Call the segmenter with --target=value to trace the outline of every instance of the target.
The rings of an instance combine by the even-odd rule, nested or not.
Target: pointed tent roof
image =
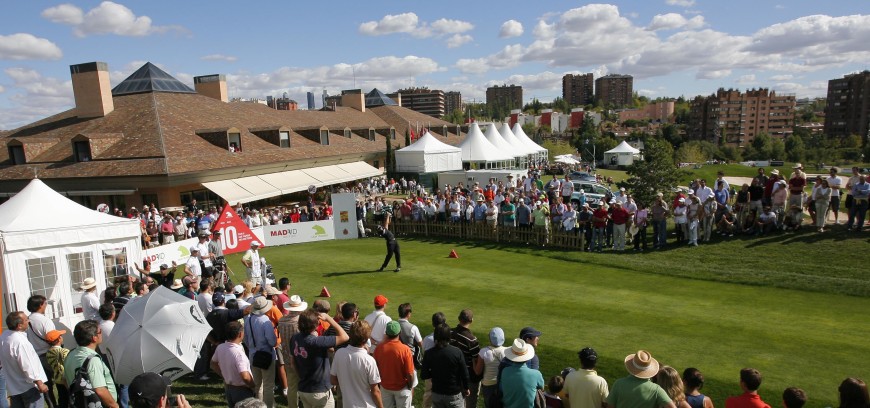
[[[507,122],[503,122],[500,128],[499,127],[499,132],[506,142],[512,146],[515,150],[515,151],[521,155],[525,155],[534,154],[538,152],[520,141],[514,134]]]
[[[495,146],[505,154],[515,157],[525,155],[515,149],[508,143],[502,137],[496,128],[496,123],[492,123],[488,125],[484,134],[487,140]]]
[[[489,162],[513,160],[513,156],[503,153],[485,138],[477,123],[471,123],[466,137],[458,147],[462,149],[462,161],[467,162]]]
[[[112,96],[119,96],[139,93],[156,92],[197,93],[192,89],[186,85],[148,61],[136,71],[115,87],[112,91]]]
[[[462,150],[458,147],[449,145],[440,141],[428,131],[424,135],[417,139],[414,143],[396,151],[397,152],[421,152],[430,153],[453,152],[458,152]]]
[[[614,148],[604,153],[629,153],[636,154],[641,151],[631,146],[624,140]]]
[[[526,135],[519,123],[515,123],[512,129],[514,134],[520,142],[532,149],[536,152],[547,152],[547,150],[534,142]]]
[[[382,106],[386,105],[391,106],[398,106],[397,103],[382,92],[376,88],[365,95],[365,106],[368,107]]]

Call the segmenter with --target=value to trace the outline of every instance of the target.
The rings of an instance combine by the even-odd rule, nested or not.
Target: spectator
[[[598,358],[597,353],[593,348],[587,347],[580,350],[578,354],[580,365],[580,369],[569,373],[565,379],[564,389],[566,397],[564,401],[566,406],[573,408],[597,408],[605,406],[605,401],[609,394],[609,390],[606,380],[598,375],[595,370]]]
[[[286,395],[288,402],[290,408],[297,408],[298,404],[298,395],[299,377],[293,365],[289,363],[292,359],[293,354],[290,345],[290,339],[298,333],[298,322],[300,314],[308,308],[308,304],[301,299],[298,295],[292,295],[289,299],[282,307],[288,312],[278,321],[278,328],[279,338],[283,340],[280,346],[280,350],[283,355],[285,363],[284,368],[287,379],[288,386]]]
[[[365,319],[372,328],[371,339],[372,349],[369,351],[373,353],[378,344],[383,341],[387,322],[392,320],[384,311],[384,309],[389,300],[383,295],[377,295],[374,299],[374,311],[365,317]]]
[[[740,386],[743,391],[743,395],[726,398],[725,405],[726,408],[769,408],[770,406],[761,399],[757,392],[762,382],[762,375],[758,370],[751,368],[745,368],[740,371]]]
[[[469,328],[473,322],[473,311],[470,309],[463,309],[458,316],[458,325],[452,329],[450,344],[456,347],[462,352],[464,359],[469,379],[468,386],[469,393],[465,399],[466,408],[476,408],[480,385],[481,377],[474,373],[473,367],[480,350],[479,343],[477,339]]]
[[[271,362],[267,368],[250,367],[253,377],[255,396],[271,408],[274,404],[275,369],[277,337],[272,323],[266,313],[273,308],[272,302],[264,297],[260,296],[255,299],[251,306],[251,313],[245,320],[245,329],[244,342],[247,347],[249,360],[253,361],[257,352],[271,353]]]
[[[117,402],[118,396],[115,383],[109,369],[97,353],[96,349],[103,341],[103,334],[97,322],[92,320],[84,320],[75,326],[73,333],[78,346],[69,353],[64,364],[65,377],[68,384],[72,384],[76,371],[87,363],[87,373],[96,394],[105,408],[115,408],[119,406]]]
[[[840,403],[839,408],[867,408],[870,404],[870,396],[868,396],[868,388],[863,380],[856,378],[846,378],[840,385],[838,389],[839,393],[839,399]]]
[[[62,336],[68,332],[65,330],[52,330],[46,335],[46,339],[52,345],[46,354],[47,363],[52,372],[52,380],[57,390],[57,395],[58,407],[65,408],[68,406],[69,396],[67,383],[65,379],[63,364],[70,350],[63,347],[63,340]]]
[[[381,379],[383,407],[388,408],[410,408],[412,403],[412,392],[414,381],[413,355],[408,347],[400,341],[401,325],[395,321],[391,321],[386,325],[385,340],[378,345],[373,354]]]
[[[435,327],[433,335],[435,346],[424,354],[421,376],[424,380],[431,379],[432,383],[431,399],[433,408],[458,408],[466,406],[465,397],[470,396],[469,383],[469,375],[466,362],[462,351],[456,347],[451,345],[451,330],[446,324],[442,323]]]
[[[347,342],[349,338],[343,329],[336,323],[332,317],[324,313],[319,314],[313,310],[305,310],[299,317],[298,326],[299,332],[290,339],[291,347],[293,354],[290,363],[295,369],[299,377],[298,394],[304,408],[318,408],[334,406],[334,398],[331,391],[330,364],[328,353],[329,349]],[[337,336],[316,336],[316,329],[320,319],[327,321],[332,326],[336,326]]]
[[[423,351],[422,336],[418,327],[410,322],[412,314],[412,308],[410,303],[403,303],[398,307],[399,318],[398,322],[401,328],[399,338],[402,343],[409,347],[412,352],[413,364],[415,368],[413,375],[414,379],[412,389],[418,385],[416,374],[416,369],[419,368],[422,362]]]
[[[33,346],[38,356],[48,380],[45,384],[49,390],[45,396],[46,400],[46,404],[50,407],[56,406],[57,402],[54,396],[54,391],[52,379],[53,375],[51,368],[48,364],[46,354],[51,345],[46,338],[48,332],[56,329],[54,323],[45,314],[48,303],[46,297],[41,295],[33,295],[28,298],[26,306],[29,313],[29,330],[27,330],[27,337]]]
[[[99,310],[99,300],[96,294],[96,282],[94,278],[90,277],[84,280],[80,287],[83,292],[81,298],[83,316],[85,320],[96,320],[99,315],[98,308]]]
[[[478,358],[475,362],[474,371],[476,375],[481,376],[481,393],[484,399],[484,408],[492,408],[494,403],[493,399],[496,395],[499,365],[504,357],[505,348],[503,345],[505,338],[503,330],[499,327],[495,327],[489,331],[490,345],[480,349]]]
[[[562,399],[559,395],[562,391],[564,387],[564,378],[560,375],[555,375],[548,381],[544,395],[546,406],[548,408],[563,408],[564,406]]]
[[[130,400],[130,404],[132,408],[166,408],[170,407],[185,408],[191,407],[183,395],[172,396],[169,394],[171,383],[170,379],[161,375],[154,373],[146,372],[133,378],[129,387],[133,396]],[[174,398],[174,401],[169,400]]]
[[[539,339],[541,332],[532,327],[524,327],[521,331],[518,337],[534,348],[537,348]],[[526,365],[530,368],[537,370],[541,369],[539,361],[537,354],[536,354],[527,361]]]
[[[432,379],[424,379],[424,389],[423,404],[424,408],[432,408]],[[433,328],[437,328],[439,325],[446,324],[446,316],[441,312],[437,312],[432,315],[431,319]],[[436,344],[434,338],[434,332],[426,336],[423,340],[424,359],[425,357],[425,352],[435,347]]]
[[[653,382],[659,385],[668,395],[673,403],[679,408],[691,408],[686,399],[684,386],[678,372],[673,368],[669,366],[662,366],[657,374],[653,379]]]
[[[783,404],[784,408],[802,408],[805,404],[807,400],[806,394],[801,388],[791,387],[784,390],[783,395]]]
[[[33,345],[28,339],[27,332],[30,322],[28,316],[21,312],[12,312],[7,315],[6,320],[7,329],[0,336],[0,363],[6,378],[6,384],[12,407],[40,408],[44,406],[43,395],[49,391],[47,384],[48,378]]]
[[[684,370],[683,375],[683,382],[685,386],[685,390],[686,400],[691,407],[692,408],[713,408],[713,402],[709,397],[699,392],[704,386],[704,377],[698,369],[690,367]]]
[[[249,360],[242,345],[244,330],[242,324],[237,321],[228,322],[224,330],[227,340],[218,346],[211,360],[211,369],[223,377],[225,398],[229,408],[234,407],[240,401],[253,397],[257,387],[255,383]]]
[[[623,362],[630,375],[615,381],[606,400],[608,408],[636,407],[660,407],[677,408],[666,392],[660,387],[649,380],[659,372],[659,363],[646,350],[639,350],[638,352],[627,356]]]
[[[535,348],[521,339],[515,339],[511,347],[505,350],[505,358],[511,362],[502,370],[499,384],[502,394],[502,401],[505,408],[526,408],[534,406],[537,389],[543,389],[544,385],[543,375],[537,370],[529,368],[526,363],[535,356]]]
[[[381,391],[379,386],[381,379],[378,367],[374,358],[368,354],[365,348],[371,334],[371,327],[365,320],[353,322],[349,332],[349,345],[336,351],[330,371],[330,383],[336,386],[340,386],[342,393],[342,407],[347,408],[353,408],[363,406],[367,407],[384,408],[382,401]]]

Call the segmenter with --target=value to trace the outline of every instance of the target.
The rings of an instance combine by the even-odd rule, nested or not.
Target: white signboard
[[[323,221],[313,221],[297,223],[272,225],[264,226],[263,231],[264,239],[266,247],[293,244],[317,241],[331,240],[335,239],[332,220],[325,220]]]
[[[196,238],[189,239],[148,249],[144,251],[144,257],[151,262],[150,268],[150,272],[158,272],[161,264],[166,264],[171,267],[173,260],[179,265],[184,265],[190,257],[190,253],[189,248],[197,244],[199,240]]]
[[[334,235],[336,239],[356,239],[359,235],[359,228],[357,224],[356,209],[356,201],[357,195],[353,193],[339,193],[330,195],[333,207]]]

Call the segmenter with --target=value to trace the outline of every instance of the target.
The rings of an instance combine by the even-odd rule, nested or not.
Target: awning
[[[204,186],[231,204],[250,202],[305,190],[310,186],[321,187],[376,176],[381,175],[382,171],[362,161],[348,163],[266,174],[212,182],[203,183]]]

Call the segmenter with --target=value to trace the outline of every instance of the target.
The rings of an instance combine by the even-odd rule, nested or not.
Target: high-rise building
[[[307,98],[307,106],[308,110],[314,110],[316,109],[315,105],[315,101],[313,92],[307,92],[306,96]]]
[[[824,124],[825,134],[832,137],[843,137],[851,135],[858,135],[863,138],[868,135],[870,123],[870,71],[865,70],[863,72],[847,75],[842,78],[830,80],[828,86],[827,99],[825,111],[825,120]]]
[[[774,138],[784,139],[793,133],[795,105],[795,95],[779,95],[765,88],[742,93],[738,90],[720,88],[717,93],[709,96],[698,96],[691,102],[689,123],[687,129],[688,137],[719,143],[719,138],[724,138],[724,143],[740,146],[748,145],[758,134],[763,132]]]
[[[445,93],[441,90],[431,90],[422,86],[421,88],[411,88],[401,89],[394,93],[386,95],[395,100],[401,100],[401,106],[431,116],[439,118],[445,115]],[[401,98],[397,97],[401,94]]]
[[[590,105],[594,103],[594,78],[593,73],[587,73],[585,74],[567,74],[563,76],[562,83],[562,98],[570,104],[581,106]]]
[[[449,91],[444,94],[445,102],[445,114],[450,114],[456,110],[464,111],[464,104],[462,103],[461,94],[459,91]]]
[[[633,77],[629,75],[610,74],[595,80],[595,100],[602,106],[607,106],[616,108],[631,105],[633,102]]]
[[[523,96],[522,87],[517,85],[507,85],[488,87],[486,93],[486,101],[487,107],[498,107],[505,108],[509,110],[518,109],[522,109],[523,105]]]

